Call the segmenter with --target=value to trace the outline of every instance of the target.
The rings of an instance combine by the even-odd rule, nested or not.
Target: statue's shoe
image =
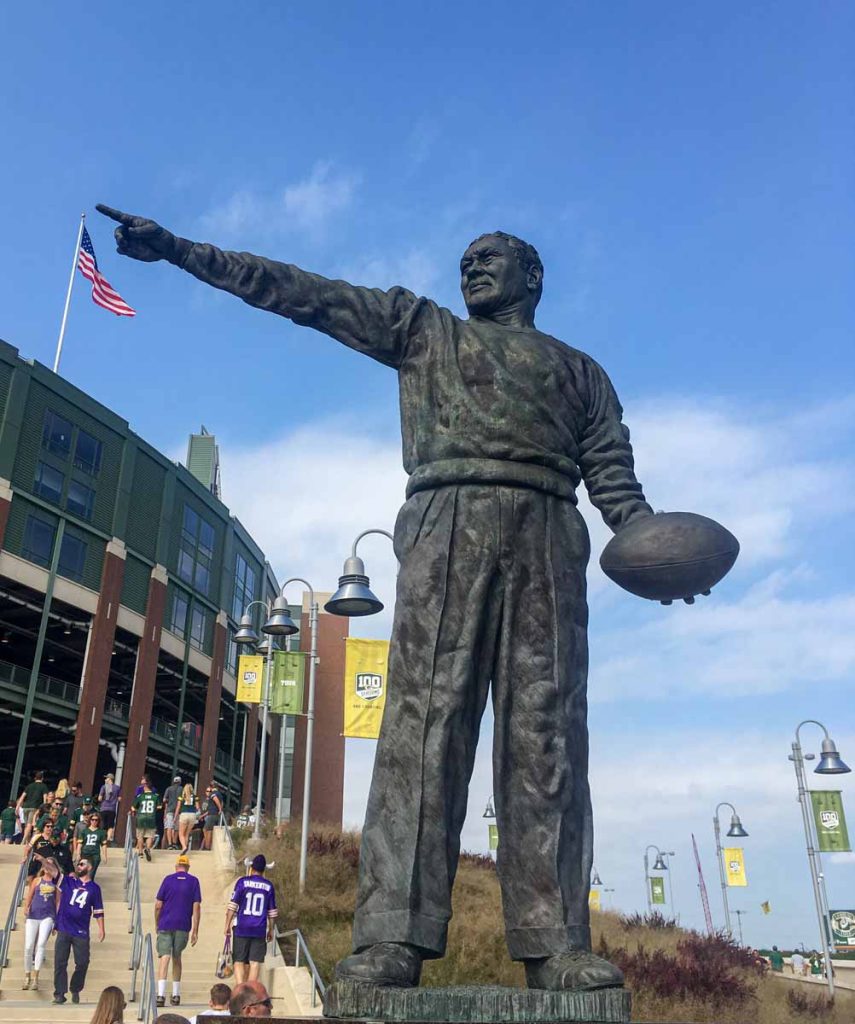
[[[335,979],[367,983],[387,987],[413,987],[418,985],[421,971],[422,957],[414,946],[408,944],[389,942],[383,942],[371,946],[340,961],[335,968]]]
[[[606,960],[588,951],[572,950],[541,959],[525,961],[527,986],[531,989],[542,989],[554,991],[569,990],[590,990],[622,987],[624,983],[624,976],[621,970]]]

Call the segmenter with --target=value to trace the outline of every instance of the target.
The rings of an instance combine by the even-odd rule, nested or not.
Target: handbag
[[[216,977],[220,979],[228,978],[232,976],[234,971],[233,958],[231,950],[231,936],[226,936],[222,951],[217,956],[215,972]]]

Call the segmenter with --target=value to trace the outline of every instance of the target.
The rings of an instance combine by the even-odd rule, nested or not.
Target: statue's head
[[[461,258],[461,291],[470,314],[488,317],[511,306],[528,304],[532,315],[542,293],[543,266],[536,249],[518,237],[499,231],[483,234],[470,244]]]

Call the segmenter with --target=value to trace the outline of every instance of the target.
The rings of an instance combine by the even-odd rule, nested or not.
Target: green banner
[[[652,904],[666,904],[664,877],[651,876],[649,880],[650,884],[651,900]]]
[[[829,914],[832,942],[836,947],[851,950],[855,949],[855,910],[831,910]]]
[[[840,791],[810,791],[818,842],[818,849],[822,852],[847,852],[851,850]]]
[[[498,826],[494,824],[489,824],[488,829],[489,849],[493,851],[498,849]]]
[[[302,652],[290,651],[275,651],[271,674],[270,693],[270,710],[272,714],[291,715],[301,714],[303,710],[304,670],[306,654]]]

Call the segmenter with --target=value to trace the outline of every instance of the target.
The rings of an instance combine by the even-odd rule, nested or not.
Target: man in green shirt
[[[54,835],[61,837],[64,842],[68,836],[70,829],[70,824],[69,819],[62,811],[62,800],[55,800],[52,805],[49,812],[40,816],[36,823],[36,829],[41,830],[46,822],[49,820],[53,823]]]
[[[0,814],[0,843],[4,843],[9,844],[13,843],[16,832],[18,818],[15,801],[10,799],[7,807]]]
[[[134,816],[136,831],[136,852],[140,857],[144,854],[147,860],[151,862],[151,855],[150,851],[157,836],[156,823],[156,812],[162,805],[157,792],[153,790],[147,778],[142,791],[138,793],[133,802],[131,812]]]
[[[80,859],[85,859],[90,862],[92,870],[89,877],[93,880],[102,859],[107,863],[107,833],[101,826],[101,817],[97,812],[91,814],[80,841],[79,854]]]
[[[779,951],[777,946],[773,946],[769,958],[772,971],[779,973],[783,972],[784,960],[783,954]]]
[[[35,825],[36,814],[44,802],[44,798],[48,791],[48,787],[44,782],[44,773],[40,771],[34,774],[33,781],[27,785],[21,794],[17,802],[17,807],[23,809],[25,814],[25,830],[23,842],[28,844]]]

